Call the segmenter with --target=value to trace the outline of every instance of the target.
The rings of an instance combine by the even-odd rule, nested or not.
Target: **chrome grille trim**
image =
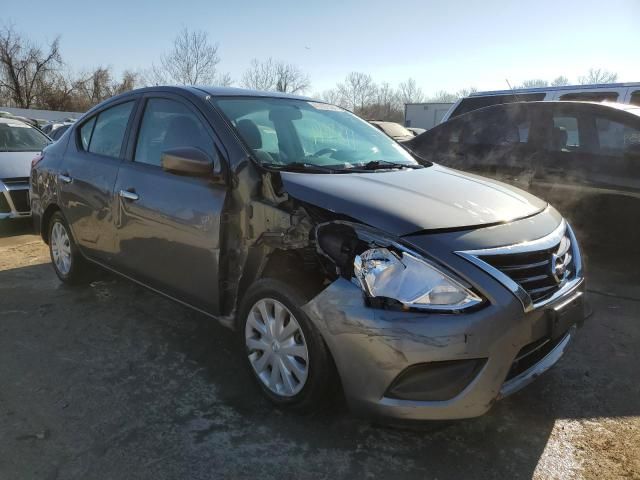
[[[0,220],[8,218],[18,218],[31,216],[30,205],[27,206],[27,210],[19,209],[18,208],[23,206],[21,200],[25,200],[28,205],[29,202],[29,183],[24,184],[18,183],[20,184],[13,183],[5,184],[4,181],[0,181],[0,195],[4,196],[5,202],[9,207],[8,212],[4,211],[0,212]],[[21,195],[26,195],[26,199],[20,198]],[[17,193],[18,197],[14,198]]]
[[[477,250],[459,251],[453,252],[488,273],[505,286],[521,303],[526,313],[540,308],[575,290],[583,282],[582,261],[578,245],[574,234],[570,226],[563,219],[555,230],[546,236],[535,240],[512,245]],[[481,258],[496,255],[503,255],[533,253],[551,249],[558,246],[557,254],[568,254],[566,262],[573,262],[573,271],[571,277],[557,286],[558,290],[548,297],[536,302],[532,298],[529,292],[539,293],[550,290],[557,287],[549,286],[539,287],[528,291],[506,273],[514,274],[521,270],[543,266],[550,263],[552,259],[518,265],[504,266],[504,271],[490,264]],[[563,240],[568,237],[568,241]]]

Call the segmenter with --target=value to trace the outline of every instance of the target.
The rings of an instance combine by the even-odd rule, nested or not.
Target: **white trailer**
[[[454,103],[448,103],[430,102],[428,103],[413,103],[405,104],[405,119],[404,123],[406,127],[422,128],[427,130],[439,124],[444,116]]]

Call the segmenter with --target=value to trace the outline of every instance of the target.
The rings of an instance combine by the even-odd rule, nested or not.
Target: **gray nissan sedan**
[[[320,408],[341,390],[354,412],[398,419],[448,419],[472,417],[485,413],[494,401],[522,388],[558,361],[584,318],[584,282],[580,251],[571,227],[551,205],[517,188],[424,161],[360,118],[334,105],[297,96],[227,88],[153,87],[119,95],[93,108],[43,152],[32,168],[30,197],[34,222],[49,246],[54,269],[61,281],[74,284],[90,279],[91,265],[101,266],[205,314],[236,331],[249,370],[266,396],[279,406],[305,412]]]

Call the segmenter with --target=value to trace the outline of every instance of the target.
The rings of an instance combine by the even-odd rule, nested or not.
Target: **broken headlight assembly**
[[[401,303],[404,308],[414,308],[426,310],[449,311],[458,311],[475,306],[483,302],[482,298],[452,278],[430,263],[407,251],[397,252],[387,248],[376,247],[366,250],[354,258],[354,275],[361,287],[370,299],[379,298],[391,299]]]

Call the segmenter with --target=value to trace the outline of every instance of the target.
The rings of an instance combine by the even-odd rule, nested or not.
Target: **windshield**
[[[212,100],[224,114],[261,164],[272,166],[302,165],[314,167],[329,167],[340,170],[354,168],[378,162],[387,166],[414,166],[418,164],[409,153],[393,140],[365,121],[345,110],[329,104],[302,100],[248,97],[227,97]]]
[[[19,121],[0,122],[0,151],[5,152],[40,151],[49,143],[49,139],[43,134],[36,129],[26,124]]]

